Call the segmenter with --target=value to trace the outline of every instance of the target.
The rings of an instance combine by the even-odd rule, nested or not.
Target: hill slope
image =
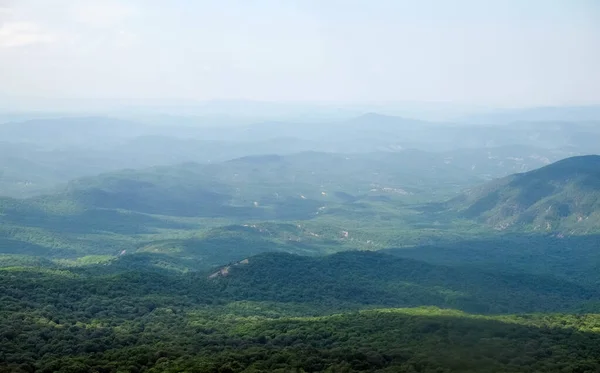
[[[491,273],[472,268],[448,267],[371,252],[344,252],[322,257],[306,257],[282,253],[267,253],[252,257],[242,264],[229,266],[216,281],[221,281],[226,293],[241,296],[248,300],[323,304],[378,305],[397,307],[407,307],[427,305],[460,309],[470,312],[489,313],[552,311],[576,309],[596,297],[596,291],[549,276]]]
[[[74,269],[47,269],[15,267],[0,270],[0,288],[4,296],[0,298],[0,372],[20,373],[33,372],[174,372],[424,372],[597,372],[599,368],[600,320],[598,315],[535,314],[482,316],[430,307],[410,309],[359,309],[363,307],[344,308],[339,298],[327,305],[323,303],[323,288],[332,284],[286,282],[285,287],[307,288],[296,296],[297,302],[252,301],[253,294],[245,294],[252,285],[240,282],[236,290],[217,281],[145,270],[111,274],[109,264],[97,275]],[[322,272],[327,265],[337,263],[336,272],[343,272],[342,266],[351,263],[352,270],[357,270],[357,280],[346,284],[351,288],[367,281],[378,282],[377,273],[365,274],[365,268],[374,260],[397,267],[400,261],[361,253],[330,257],[321,264],[313,262]],[[272,278],[261,262],[281,262],[281,255],[268,258],[250,258],[246,275],[238,271],[224,280],[245,277],[253,272],[256,279],[274,285],[273,290],[263,296],[279,297],[277,283],[283,277]],[[298,271],[307,263],[288,256],[283,262],[296,262]],[[505,290],[497,287],[486,288],[491,297]],[[418,270],[418,262],[406,261],[411,266]],[[367,259],[365,265],[353,259]],[[515,300],[522,294],[512,293]],[[354,294],[358,299],[366,294]]]
[[[125,170],[72,181],[60,193],[21,200],[0,198],[0,253],[34,255],[52,258],[71,258],[89,255],[117,255],[124,250],[171,254],[181,258],[200,260],[207,266],[239,259],[265,251],[280,251],[309,254],[321,254],[353,249],[377,249],[431,243],[445,237],[492,230],[468,220],[417,211],[421,202],[446,199],[468,186],[480,182],[484,175],[473,173],[470,159],[477,159],[487,169],[505,163],[508,155],[528,150],[505,148],[506,152],[489,152],[486,157],[479,157],[470,151],[450,155],[408,150],[393,153],[339,154],[307,152],[288,155],[250,156],[220,163],[206,164],[190,163],[139,170]],[[265,223],[277,223],[267,227]]]
[[[588,233],[600,229],[600,156],[590,155],[565,159],[533,171],[514,175],[494,181],[469,191],[449,202],[450,206],[459,212],[464,217],[477,219],[493,225],[498,229],[504,229],[513,226],[526,226],[535,230],[558,231],[565,233]]]

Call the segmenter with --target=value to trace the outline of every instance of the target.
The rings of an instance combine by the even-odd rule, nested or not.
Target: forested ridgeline
[[[120,265],[119,261],[90,266],[64,267],[49,265],[44,268],[23,266],[6,267],[0,270],[0,372],[319,372],[385,371],[390,372],[512,372],[520,371],[595,372],[600,368],[600,318],[596,315],[558,313],[509,316],[514,312],[566,312],[595,298],[593,290],[552,278],[534,276],[514,277],[433,265],[374,253],[349,252],[321,258],[310,258],[284,254],[264,254],[223,268],[220,275],[208,278],[212,272],[190,272],[186,274],[156,267],[132,266],[132,258]],[[437,307],[393,309],[388,307],[416,307],[425,305]],[[472,311],[468,315],[452,307]]]

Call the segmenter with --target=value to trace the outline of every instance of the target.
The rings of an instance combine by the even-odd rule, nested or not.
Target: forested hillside
[[[454,1],[374,0],[370,1],[0,0],[0,373],[600,373],[600,3],[596,1]]]
[[[183,274],[145,264],[119,260],[100,265],[59,268],[55,266],[33,267],[22,264],[0,270],[1,301],[0,314],[0,372],[114,372],[124,370],[131,372],[153,372],[382,371],[445,371],[508,372],[538,370],[553,372],[572,371],[592,372],[599,368],[600,319],[592,314],[532,314],[493,316],[499,312],[545,312],[575,310],[577,304],[596,296],[597,288],[586,288],[544,276],[502,275],[437,266],[370,253],[345,253],[319,259],[312,259],[281,254],[264,254],[230,266],[218,276],[210,276],[212,272]],[[441,308],[385,308],[436,304]],[[485,316],[450,310],[456,308],[492,314]]]
[[[253,151],[240,158],[210,162],[158,163],[153,167],[111,171],[108,162],[80,173],[57,174],[52,156],[38,171],[41,180],[47,175],[65,182],[27,198],[0,197],[0,372],[118,373],[189,372],[594,372],[600,369],[600,314],[598,231],[598,156],[573,157],[546,165],[572,153],[572,149],[540,149],[514,144],[499,148],[456,149],[442,152],[410,150],[341,153],[317,151],[262,153]],[[369,120],[379,121],[381,131],[399,119],[368,115],[350,123],[360,129]],[[9,153],[26,155],[45,138],[33,136],[26,145],[7,148]],[[91,158],[71,159],[74,153],[61,154],[61,158],[84,165]],[[119,133],[119,141],[145,141],[126,133]],[[80,142],[86,131],[76,132],[65,141]],[[18,162],[6,159],[13,172]],[[21,164],[25,170],[36,162]]]
[[[550,231],[577,232],[589,233],[599,230],[600,192],[600,156],[590,155],[591,156],[572,157],[526,173],[513,175],[474,189],[450,202],[457,207],[465,217],[482,219],[500,229],[504,229],[513,225],[529,225],[533,230]]]

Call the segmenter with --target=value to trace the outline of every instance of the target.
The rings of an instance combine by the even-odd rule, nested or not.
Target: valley
[[[525,1],[487,0],[259,1],[37,0],[0,0],[0,373],[600,373],[600,0]]]
[[[434,125],[371,114],[346,122],[344,135],[335,138],[337,124],[303,139],[295,132],[261,124],[249,129],[236,127],[227,145],[215,130],[196,128],[204,140],[161,134],[161,127],[132,126],[115,132],[111,126],[80,134],[73,123],[90,123],[90,119],[70,119],[64,143],[44,143],[45,137],[5,128],[14,139],[1,155],[0,241],[0,372],[362,372],[513,372],[520,371],[593,372],[600,369],[600,292],[600,251],[599,158],[587,152],[595,127],[558,125],[523,144],[520,136],[543,124],[497,129],[503,142],[491,144],[469,128],[450,127],[437,138],[425,140],[417,133],[405,143],[415,148],[390,147],[395,138],[409,134],[402,125]],[[90,134],[106,141],[82,152]],[[371,137],[362,141],[367,120]],[[590,129],[586,136],[576,135],[583,128]]]

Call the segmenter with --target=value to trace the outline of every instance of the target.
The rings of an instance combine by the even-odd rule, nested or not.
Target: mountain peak
[[[530,171],[529,174],[533,174],[551,171],[552,172],[562,171],[570,173],[578,173],[582,172],[587,173],[600,173],[600,155],[586,155],[582,156],[577,156],[564,159],[536,170]]]

